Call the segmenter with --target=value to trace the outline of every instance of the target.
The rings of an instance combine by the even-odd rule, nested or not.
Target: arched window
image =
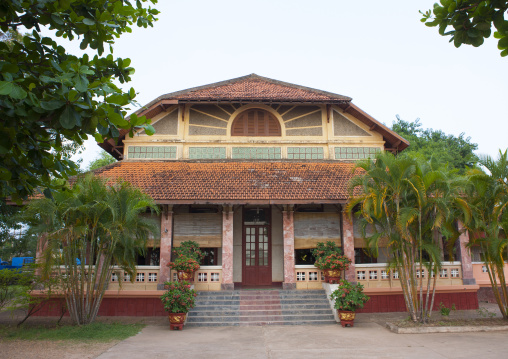
[[[245,111],[244,111],[237,116],[233,122],[231,129],[231,136],[281,136],[281,128],[279,122],[274,115],[265,110],[259,109],[250,109]]]

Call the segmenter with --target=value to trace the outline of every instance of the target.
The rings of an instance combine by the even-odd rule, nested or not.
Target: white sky
[[[281,0],[233,1],[187,0],[173,1],[161,0],[157,7],[162,12],[153,28],[146,29],[133,27],[133,34],[123,34],[114,47],[114,56],[131,58],[136,72],[129,84],[139,92],[137,99],[143,105],[162,94],[255,73],[262,76],[349,96],[355,104],[378,120],[390,126],[398,113],[403,120],[411,121],[420,118],[424,128],[439,129],[456,136],[463,132],[479,145],[478,153],[497,157],[498,149],[508,148],[507,96],[508,92],[508,58],[500,58],[496,40],[491,37],[479,49],[464,45],[457,50],[449,41],[449,37],[440,36],[436,28],[429,28],[420,22],[421,16],[417,11],[431,9],[433,0],[352,1],[319,1]],[[84,158],[83,168],[98,155],[99,147],[89,140]]]

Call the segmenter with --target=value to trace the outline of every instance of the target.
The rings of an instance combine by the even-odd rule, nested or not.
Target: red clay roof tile
[[[142,189],[157,201],[174,201],[191,203],[195,201],[247,201],[251,200],[280,201],[314,201],[343,202],[348,199],[348,182],[353,176],[354,164],[335,162],[304,163],[300,162],[238,162],[234,161],[222,162],[144,162],[122,161],[95,171],[97,175],[108,178],[125,180]]]
[[[346,103],[351,101],[351,98],[336,94],[267,78],[254,74],[247,76],[202,86],[167,94],[151,102],[156,102],[163,99],[172,99],[182,101],[259,101],[290,102],[311,102],[334,103]]]

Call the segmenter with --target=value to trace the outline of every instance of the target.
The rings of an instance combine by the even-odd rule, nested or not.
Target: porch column
[[[171,280],[170,275],[170,269],[167,264],[171,261],[172,241],[173,215],[172,206],[164,205],[163,210],[161,216],[161,222],[160,257],[160,266],[157,290],[164,290],[164,283]]]
[[[294,245],[294,212],[292,206],[291,207],[287,207],[282,211],[283,217],[283,236],[284,258],[284,276],[283,289],[296,289],[295,268],[295,261],[294,254],[295,250]]]
[[[350,219],[346,212],[342,211],[341,213],[342,217],[342,244],[343,254],[351,260],[351,263],[348,270],[345,271],[345,279],[351,282],[356,282],[355,262],[354,239],[354,233],[352,219]]]
[[[222,241],[222,279],[221,290],[234,290],[233,273],[233,211],[231,206],[223,206],[223,218]]]
[[[469,242],[469,235],[468,231],[464,227],[463,225],[459,220],[458,225],[458,229],[460,233],[458,247],[461,262],[463,283],[465,285],[472,285],[477,284],[473,274],[473,269],[471,255],[470,251],[466,246]]]

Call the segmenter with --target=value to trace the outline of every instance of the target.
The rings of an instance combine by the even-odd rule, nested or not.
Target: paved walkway
[[[304,358],[446,358],[500,358],[508,356],[508,331],[484,333],[408,334],[395,334],[384,328],[384,322],[405,317],[406,313],[382,313],[380,314],[358,314],[354,328],[343,328],[339,325],[305,326],[265,326],[243,327],[187,327],[182,331],[170,331],[167,319],[151,323],[139,334],[120,343],[98,357],[98,359],[181,358],[289,358],[293,359]],[[476,311],[465,311],[451,314],[459,316],[476,316]]]

